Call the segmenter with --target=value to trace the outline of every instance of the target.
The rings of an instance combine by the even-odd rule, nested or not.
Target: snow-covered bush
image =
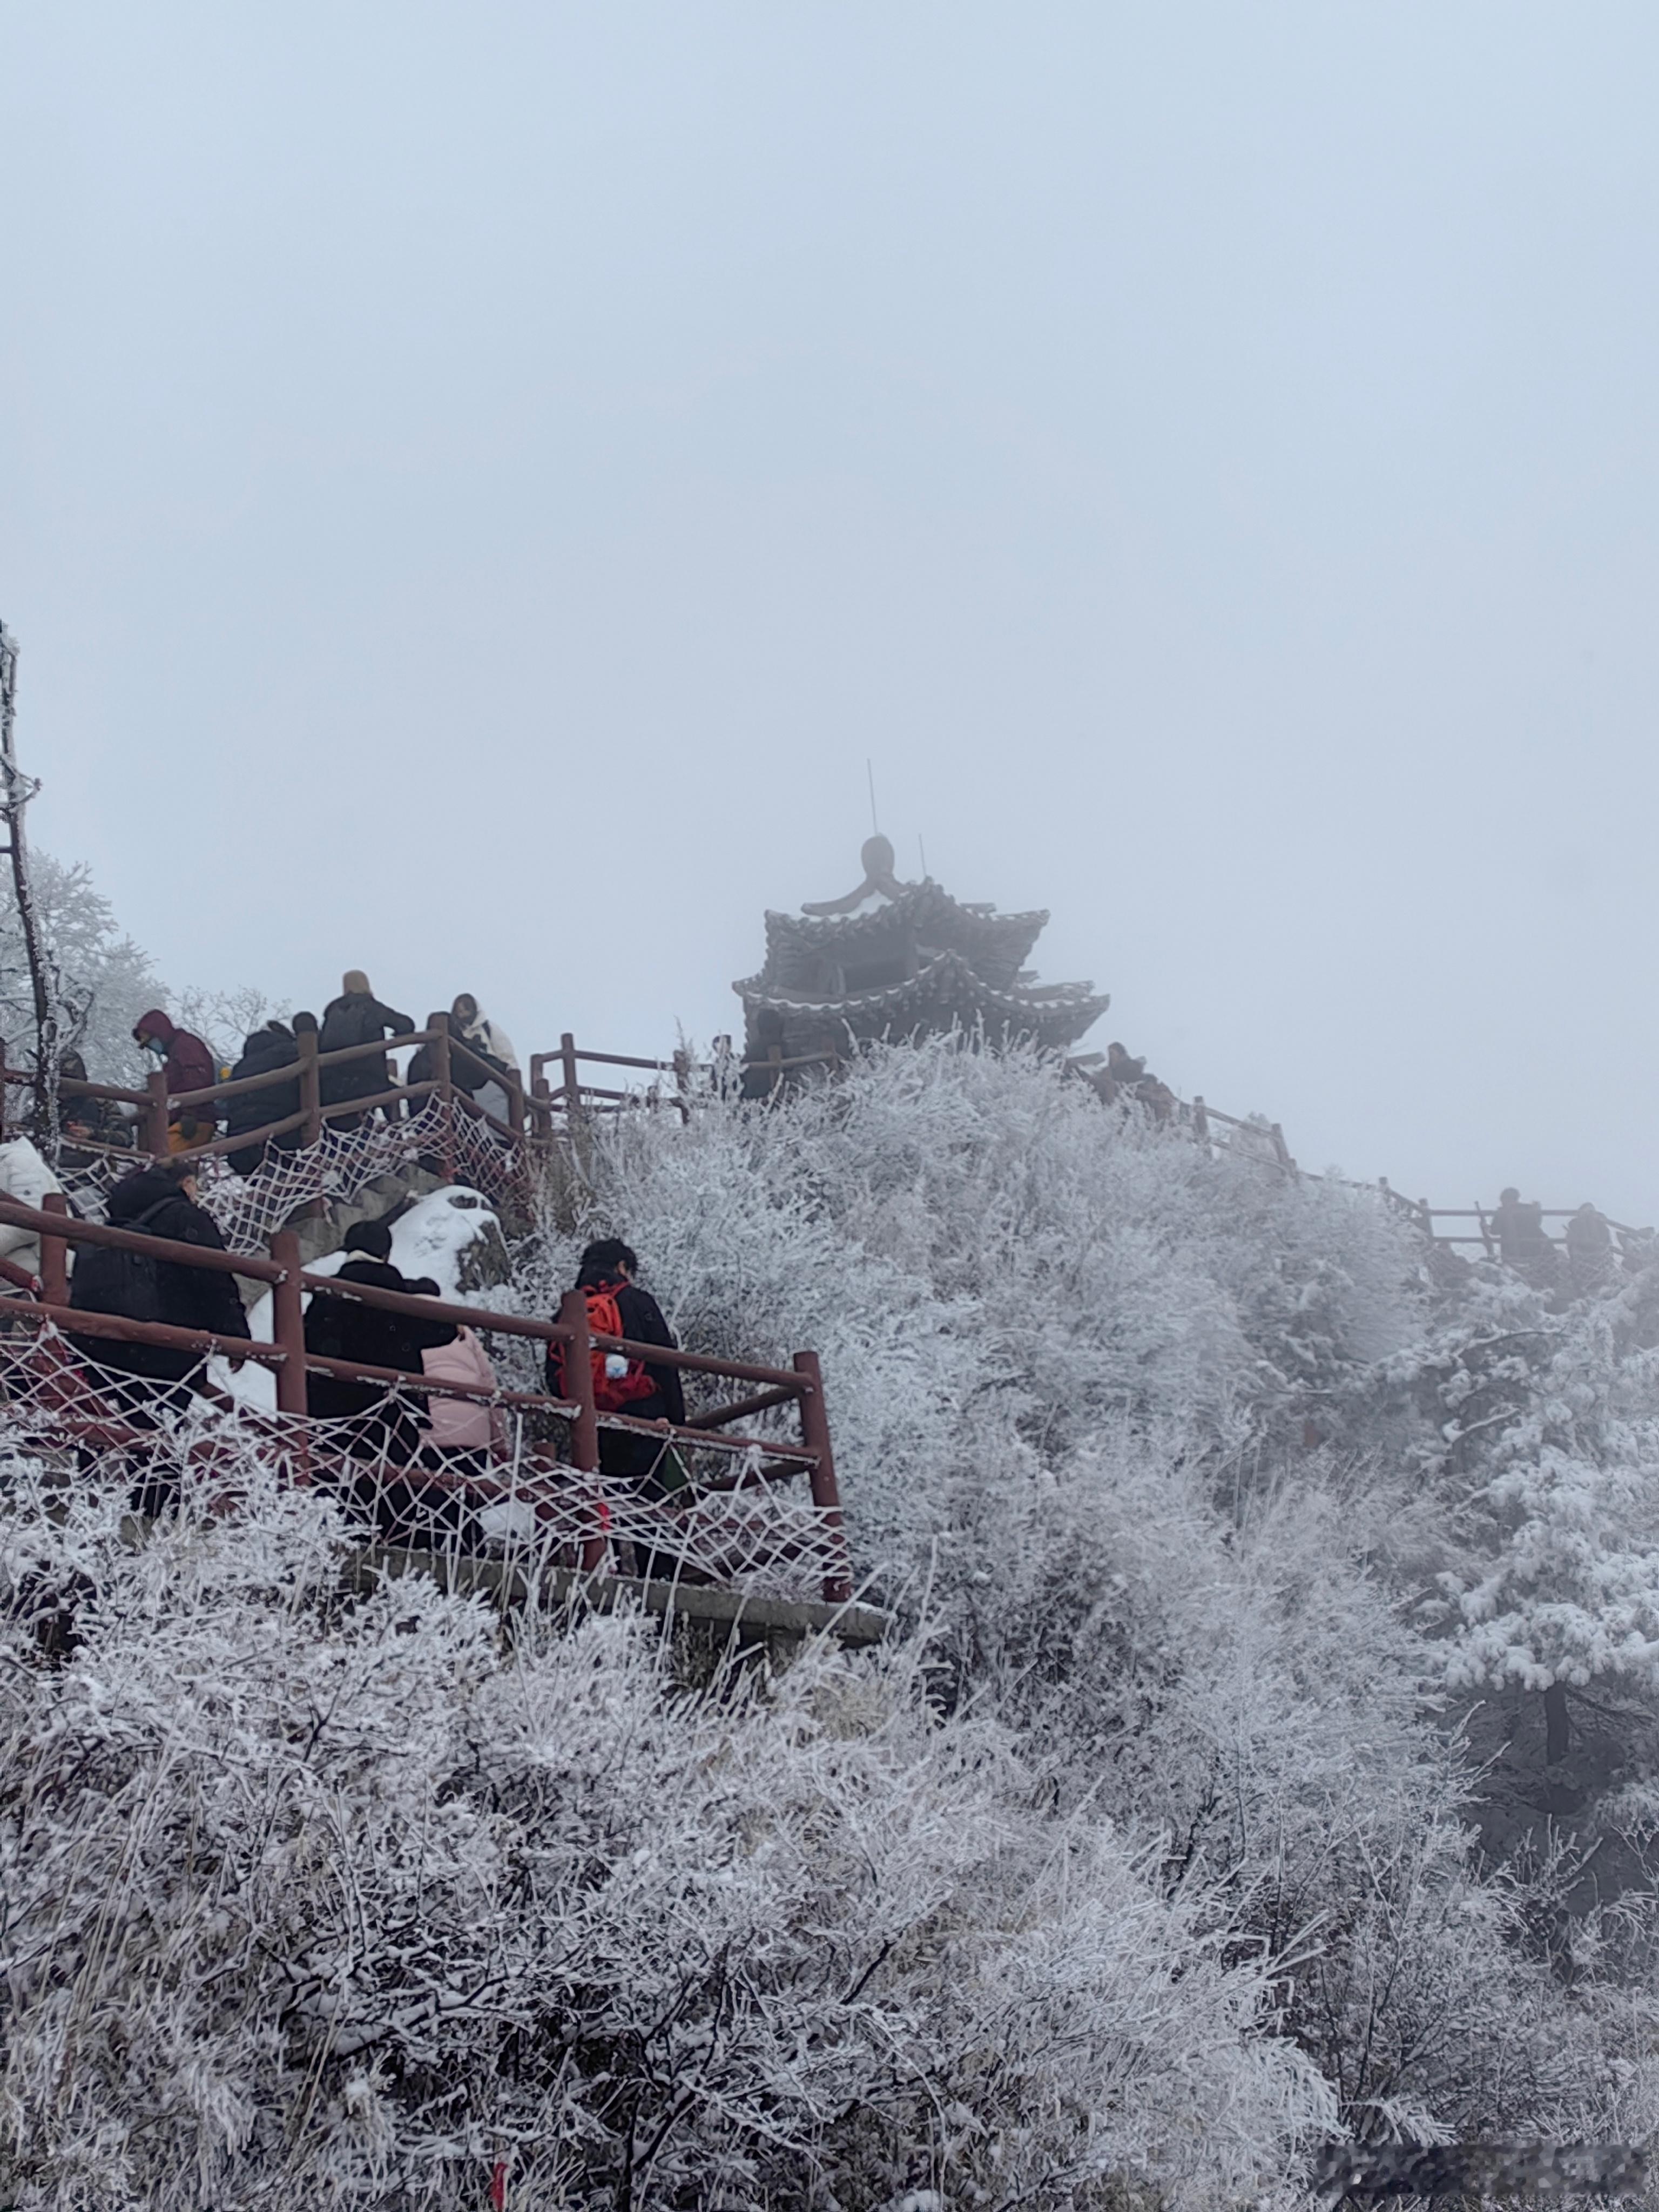
[[[769,1358],[811,1345],[823,1355],[845,1497],[867,1571],[885,1577],[918,1574],[935,1540],[950,1553],[967,1510],[962,1488],[1008,1483],[1024,1453],[1051,1467],[1117,1419],[1178,1422],[1213,1449],[1299,1437],[1309,1417],[1334,1420],[1345,1389],[1421,1327],[1417,1263],[1404,1231],[1377,1200],[1334,1183],[1298,1183],[1268,1165],[1208,1153],[1140,1115],[1120,1116],[1031,1054],[970,1052],[939,1040],[872,1052],[845,1078],[773,1109],[629,1117],[596,1142],[586,1229],[613,1229],[629,1239],[686,1339],[703,1348]],[[569,1280],[570,1241],[557,1241],[538,1289]]]
[[[674,1692],[657,1641],[637,1620],[517,1626],[420,1578],[344,1596],[331,1510],[311,1495],[281,1491],[251,1455],[230,1510],[226,1475],[135,1546],[118,1488],[53,1486],[26,1459],[11,1461],[0,1702],[0,1863],[5,1867],[7,1997],[0,2188],[29,2208],[479,2203],[499,2162],[523,2204],[878,2205],[911,2188],[963,2203],[1105,2204],[1126,2181],[1198,2208],[1269,2191],[1332,2115],[1325,2087],[1272,2021],[1272,1965],[1194,1895],[1169,1890],[1109,1821],[1080,1811],[1053,1819],[1004,1731],[988,1718],[931,1715],[911,1651],[853,1660],[823,1644],[775,1680],[732,1680],[699,1698]]]

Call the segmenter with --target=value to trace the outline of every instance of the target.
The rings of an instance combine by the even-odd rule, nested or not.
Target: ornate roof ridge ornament
[[[892,844],[885,836],[878,832],[864,841],[860,859],[865,872],[863,880],[856,890],[838,900],[803,903],[801,911],[810,916],[825,918],[854,913],[873,895],[896,901],[908,887],[896,878],[896,856]]]

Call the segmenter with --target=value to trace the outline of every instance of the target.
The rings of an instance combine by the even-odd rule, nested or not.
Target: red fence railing
[[[349,1476],[353,1462],[325,1424],[307,1420],[307,1375],[381,1384],[416,1397],[456,1399],[556,1415],[569,1425],[568,1462],[539,1453],[526,1480],[410,1466],[391,1473],[413,1488],[438,1484],[487,1503],[511,1497],[545,1501],[538,1475],[564,1481],[579,1479],[591,1494],[593,1510],[581,1540],[582,1567],[594,1572],[603,1565],[610,1515],[598,1445],[601,1430],[621,1431],[697,1455],[720,1455],[730,1471],[692,1484],[699,1496],[763,1487],[805,1477],[810,1487],[814,1556],[822,1566],[821,1595],[832,1606],[850,1601],[851,1583],[820,1364],[813,1352],[796,1352],[787,1370],[589,1334],[583,1294],[566,1292],[556,1320],[544,1321],[388,1291],[304,1271],[295,1231],[280,1229],[270,1239],[270,1258],[218,1251],[74,1218],[56,1194],[41,1211],[0,1199],[0,1220],[39,1237],[42,1257],[38,1296],[5,1301],[6,1322],[95,1339],[148,1345],[257,1364],[274,1374],[278,1419],[300,1480],[323,1466]],[[325,1357],[306,1347],[302,1310],[305,1295],[349,1298],[373,1307],[562,1348],[571,1396],[459,1384]],[[114,1246],[181,1267],[232,1273],[267,1285],[272,1298],[272,1340],[228,1337],[70,1307],[69,1251],[82,1245]],[[590,1354],[596,1350],[745,1386],[737,1400],[701,1410],[683,1425],[641,1421],[596,1407]],[[661,1528],[658,1549],[671,1556],[686,1519],[683,1506],[633,1495],[628,1503],[635,1522]],[[733,1425],[783,1407],[795,1409],[799,1440],[730,1431]],[[108,1408],[77,1424],[119,1435],[122,1423]]]

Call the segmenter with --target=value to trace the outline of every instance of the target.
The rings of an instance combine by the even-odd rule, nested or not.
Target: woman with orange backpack
[[[634,1280],[640,1264],[634,1251],[619,1238],[606,1238],[588,1244],[582,1255],[575,1285],[585,1293],[589,1332],[673,1350],[678,1343],[654,1297]],[[599,1413],[618,1413],[641,1420],[684,1424],[686,1407],[678,1369],[596,1351],[592,1355],[595,1402]],[[672,1492],[660,1476],[672,1458],[670,1447],[644,1437],[601,1427],[599,1440],[601,1473],[631,1482],[645,1498],[659,1502]],[[545,1360],[546,1387],[553,1396],[565,1398],[562,1347],[550,1347]],[[648,1547],[635,1543],[636,1571],[643,1580],[654,1578],[658,1560]]]

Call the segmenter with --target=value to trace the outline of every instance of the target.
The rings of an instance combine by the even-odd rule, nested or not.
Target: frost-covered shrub
[[[41,938],[53,969],[62,1047],[81,1050],[92,1079],[123,1085],[143,1084],[145,1066],[131,1033],[142,1012],[166,1000],[148,956],[120,931],[108,902],[97,894],[85,864],[65,865],[38,849],[31,856],[31,881]],[[30,1064],[36,1034],[32,983],[9,869],[0,873],[0,1033],[8,1042],[15,1065]]]
[[[617,1230],[640,1249],[651,1282],[689,1342],[771,1358],[809,1344],[823,1354],[845,1498],[867,1572],[915,1577],[936,1540],[948,1555],[963,1518],[961,1486],[1017,1480],[1016,1468],[1058,1462],[1112,1420],[1177,1421],[1208,1448],[1300,1433],[1310,1414],[1334,1423],[1344,1390],[1420,1327],[1415,1261],[1401,1227],[1373,1198],[1333,1183],[1298,1183],[1260,1162],[1210,1154],[1142,1116],[1109,1114],[1090,1090],[1030,1054],[973,1052],[940,1040],[872,1051],[845,1077],[774,1109],[631,1117],[595,1144],[588,1226]],[[570,1262],[565,1243],[546,1282]]]
[[[13,1459],[0,1693],[0,1862],[5,1868],[7,1991],[0,2187],[26,2207],[444,2206],[482,2200],[499,2162],[526,2204],[873,2206],[930,2187],[957,2203],[1118,2203],[1126,2180],[1199,2208],[1271,2191],[1332,2114],[1328,2093],[1292,2045],[1272,2032],[1271,1968],[1195,1898],[1170,1892],[1109,1822],[1076,1812],[1057,1821],[994,1723],[932,1717],[908,1650],[858,1660],[816,1646],[780,1679],[726,1681],[716,1696],[676,1693],[646,1625],[618,1617],[502,1633],[492,1613],[416,1577],[345,1597],[330,1510],[249,1463],[233,1507],[225,1480],[135,1545],[119,1495],[89,1485],[68,1495]]]

